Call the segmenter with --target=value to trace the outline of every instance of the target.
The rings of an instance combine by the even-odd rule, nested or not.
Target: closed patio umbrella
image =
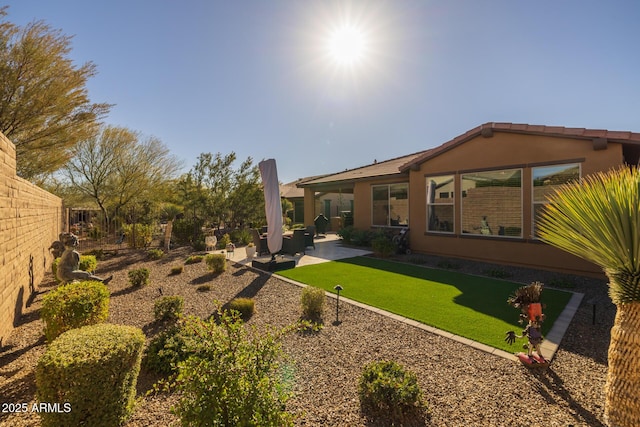
[[[281,250],[282,246],[282,214],[281,201],[279,189],[279,184],[275,159],[268,159],[260,162],[259,167],[262,179],[264,189],[265,205],[265,210],[268,228],[267,233],[267,242],[269,250],[272,255],[272,259],[275,259],[275,254]]]

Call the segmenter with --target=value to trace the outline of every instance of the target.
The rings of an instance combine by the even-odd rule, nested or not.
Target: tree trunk
[[[635,427],[640,426],[640,302],[618,304],[614,325],[611,331],[611,340],[608,352],[608,370],[605,391],[606,397],[605,416],[610,426],[621,427]]]

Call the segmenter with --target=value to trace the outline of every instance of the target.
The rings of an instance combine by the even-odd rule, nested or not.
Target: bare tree
[[[96,74],[96,67],[91,61],[79,67],[75,66],[69,56],[71,49],[71,37],[64,35],[41,21],[33,22],[21,28],[4,20],[0,25],[0,131],[15,144],[17,155],[17,171],[20,176],[35,181],[40,177],[59,169],[69,159],[69,151],[79,141],[87,139],[96,130],[98,121],[108,113],[110,104],[94,104],[90,102],[86,85],[87,79]],[[7,6],[0,8],[0,19],[7,16]]]
[[[78,143],[72,151],[72,157],[65,167],[66,175],[74,187],[94,200],[108,222],[114,212],[133,203],[144,201],[157,201],[164,193],[158,189],[163,188],[175,175],[182,165],[159,139],[152,137],[142,140],[139,133],[120,127],[106,126],[95,136]]]

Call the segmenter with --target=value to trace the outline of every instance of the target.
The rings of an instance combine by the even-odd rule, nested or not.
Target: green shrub
[[[229,302],[228,307],[229,310],[234,310],[239,312],[241,320],[248,321],[255,312],[255,303],[253,299],[249,298],[235,298]]]
[[[95,256],[96,260],[102,260],[104,257],[104,251],[101,249],[94,249],[90,251],[88,251],[84,254],[87,255],[91,255]]]
[[[160,249],[156,248],[155,249],[151,249],[147,251],[147,255],[149,259],[153,260],[157,260],[161,259],[164,255],[164,251]]]
[[[109,290],[103,283],[96,281],[84,281],[63,285],[44,296],[40,313],[45,325],[44,331],[47,341],[50,342],[64,332],[74,328],[105,322],[108,316],[109,302]]]
[[[178,364],[178,373],[173,386],[180,398],[173,410],[180,418],[183,425],[258,426],[293,426],[292,415],[285,410],[285,404],[290,395],[286,388],[285,378],[281,374],[279,362],[283,355],[280,344],[281,336],[292,328],[275,331],[258,332],[256,328],[245,327],[236,312],[224,312],[218,308],[217,315],[208,320],[191,317],[187,318],[184,329],[201,332],[191,334],[194,339],[185,343],[186,349],[192,352],[192,356]]]
[[[438,268],[447,269],[459,269],[461,265],[452,262],[446,259],[438,261],[437,266]]]
[[[56,426],[116,426],[122,424],[133,411],[136,393],[136,386],[145,339],[141,329],[129,326],[108,324],[100,324],[67,331],[52,342],[37,363],[36,372],[37,399],[41,402],[61,402],[62,412],[40,412],[42,427]],[[67,404],[69,411],[64,411]]]
[[[372,240],[371,244],[375,254],[379,255],[379,256],[384,258],[388,257],[396,251],[396,246],[391,239],[383,235],[378,235]]]
[[[326,297],[325,296],[325,290],[311,286],[307,286],[302,290],[301,299],[303,318],[313,320],[320,320],[323,314]]]
[[[205,251],[206,249],[206,242],[203,240],[197,240],[192,243],[192,246],[195,251]]]
[[[143,361],[145,368],[154,372],[164,374],[168,374],[174,372],[177,367],[178,362],[185,360],[194,352],[186,348],[186,343],[193,339],[194,330],[185,330],[183,324],[180,320],[178,323],[160,333],[151,340],[146,350]]]
[[[182,265],[178,265],[180,266],[175,266],[171,267],[170,274],[171,275],[177,275],[182,273],[184,269],[184,266]]]
[[[169,320],[175,320],[179,318],[182,314],[184,303],[184,298],[181,296],[165,296],[155,301],[154,306],[154,317],[156,321]]]
[[[79,270],[90,272],[96,271],[97,267],[97,260],[95,256],[93,255],[82,255],[80,256],[79,265]]]
[[[371,242],[374,236],[374,233],[368,230],[362,230],[354,229],[351,235],[351,244],[358,246],[363,246],[367,247],[371,246]]]
[[[244,228],[240,228],[242,229],[237,229],[233,230],[230,234],[230,240],[240,245],[246,245],[252,241],[252,236],[248,229]]]
[[[346,244],[350,244],[352,240],[352,237],[354,230],[353,226],[347,226],[337,231],[337,235],[342,238],[342,239]]]
[[[511,273],[505,270],[498,268],[492,268],[494,269],[489,269],[484,271],[485,276],[496,278],[503,279],[511,277]]]
[[[424,407],[422,401],[422,393],[417,382],[416,375],[406,370],[400,365],[393,361],[378,361],[365,365],[358,384],[358,392],[362,409],[376,420],[387,420],[390,425],[397,423],[402,424],[420,416]]]
[[[205,257],[205,261],[209,270],[210,270],[217,274],[221,273],[225,271],[227,267],[226,258],[224,254],[207,254]]]
[[[204,257],[204,255],[190,255],[185,261],[185,265],[199,263],[203,261]]]
[[[204,220],[185,217],[185,218],[173,220],[172,235],[178,244],[193,244],[193,242],[204,241],[204,237],[202,229],[204,225]]]
[[[130,284],[135,287],[139,287],[148,285],[149,281],[150,270],[147,268],[141,268],[137,269],[128,271],[128,276]]]
[[[197,291],[202,292],[206,292],[211,290],[211,285],[207,284],[202,284],[204,285],[199,285],[196,289]]]
[[[227,245],[230,243],[232,243],[231,238],[229,234],[224,234],[219,240],[218,238],[217,247],[219,249],[226,249]]]
[[[150,225],[137,223],[135,224],[123,224],[123,232],[125,233],[127,242],[130,247],[137,248],[143,248],[149,246],[152,240],[153,236],[153,227]]]

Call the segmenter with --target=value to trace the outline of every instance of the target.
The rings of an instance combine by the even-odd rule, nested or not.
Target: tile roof
[[[601,138],[615,142],[634,144],[640,144],[640,133],[625,131],[610,131],[601,129],[572,128],[557,126],[550,126],[509,123],[489,122],[470,130],[439,146],[432,149],[400,166],[400,171],[405,171],[412,167],[453,148],[456,146],[480,135],[491,136],[493,132],[504,132],[572,138],[583,139],[590,139]]]
[[[294,183],[299,187],[323,184],[336,184],[342,182],[351,182],[355,180],[406,174],[410,168],[453,148],[480,135],[489,137],[495,132],[505,132],[535,135],[541,135],[579,139],[602,139],[615,142],[640,145],[640,133],[627,131],[612,131],[601,129],[573,128],[557,126],[536,125],[512,123],[488,122],[472,129],[434,148],[357,168]]]
[[[411,162],[416,158],[421,156],[431,150],[427,150],[379,162],[333,174],[327,175],[317,179],[308,180],[297,184],[300,187],[315,185],[320,184],[336,183],[344,181],[351,181],[364,179],[397,175],[404,174],[399,168],[405,164]]]

